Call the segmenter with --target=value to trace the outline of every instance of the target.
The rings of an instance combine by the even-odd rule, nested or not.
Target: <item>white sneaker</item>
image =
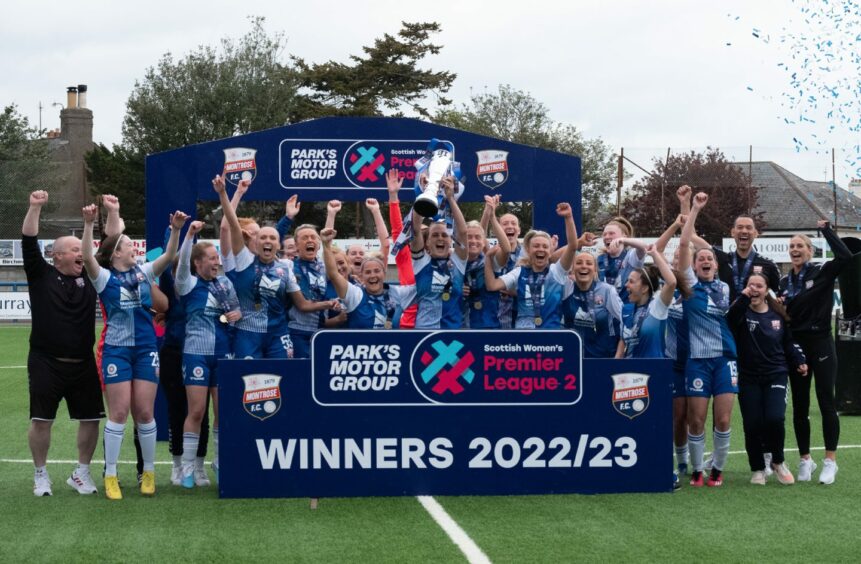
[[[171,481],[172,485],[176,486],[180,486],[182,482],[182,467],[180,464],[179,466],[173,465],[171,473]]]
[[[750,480],[750,484],[761,485],[766,485],[767,478],[764,471],[754,471]]]
[[[786,467],[785,463],[781,463],[781,464],[773,466],[773,472],[776,476],[778,480],[781,484],[787,485],[791,485],[795,483],[795,480],[788,468]]]
[[[76,490],[80,495],[89,495],[97,493],[97,488],[93,481],[89,472],[81,472],[76,468],[66,482],[70,486]]]
[[[43,473],[34,475],[34,487],[33,491],[35,496],[39,497],[46,496],[52,496],[52,488],[51,490],[52,483],[46,471]]]
[[[806,481],[811,481],[812,474],[817,467],[816,463],[810,458],[802,458],[799,464],[799,468],[797,477],[797,481],[803,482]]]
[[[765,467],[764,474],[765,472],[766,477],[773,475],[772,462],[772,453],[764,453],[763,456]]]
[[[819,480],[821,484],[834,484],[836,474],[838,470],[838,466],[834,460],[826,458],[823,462],[823,466],[822,470],[820,474]]]
[[[205,470],[203,459],[196,459],[194,467],[194,477],[195,485],[199,487],[204,487],[212,485]]]

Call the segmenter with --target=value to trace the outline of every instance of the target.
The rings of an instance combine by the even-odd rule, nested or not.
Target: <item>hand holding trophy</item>
[[[452,162],[452,148],[450,144],[441,141],[432,152],[427,169],[427,183],[424,187],[422,193],[416,197],[413,208],[415,212],[423,217],[434,217],[439,211],[438,198],[440,183],[443,177],[451,174]]]

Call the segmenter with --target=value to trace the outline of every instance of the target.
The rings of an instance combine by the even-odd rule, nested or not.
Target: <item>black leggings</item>
[[[187,397],[182,374],[182,353],[179,349],[168,346],[163,346],[160,352],[160,382],[167,401],[169,424],[169,449],[172,455],[181,456],[183,452],[183,428],[187,413]],[[206,457],[209,428],[208,404],[209,399],[207,396],[207,405],[201,425],[197,456]]]
[[[739,392],[738,397],[743,423],[745,439],[745,448],[747,452],[751,471],[760,471],[765,470],[763,452],[772,453],[772,463],[779,464],[784,462],[785,416],[787,393],[787,374],[781,375],[768,382],[755,382],[749,375],[741,374],[739,378]]]
[[[837,371],[837,360],[834,342],[830,333],[826,335],[795,335],[795,340],[801,347],[807,359],[808,371],[807,377],[803,377],[793,370],[790,371],[790,382],[792,395],[793,421],[799,453],[802,457],[810,453],[810,428],[809,417],[811,380],[815,380],[815,392],[821,415],[825,449],[829,451],[837,451],[840,429],[835,399],[835,390]]]

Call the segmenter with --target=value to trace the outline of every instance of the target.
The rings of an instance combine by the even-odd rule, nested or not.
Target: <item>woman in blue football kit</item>
[[[292,358],[293,343],[290,336],[287,319],[287,303],[290,299],[297,310],[316,312],[331,308],[331,302],[311,303],[303,297],[293,273],[293,266],[290,262],[276,259],[280,247],[280,238],[275,228],[265,227],[258,230],[255,241],[258,256],[253,255],[246,245],[240,223],[227,197],[223,176],[216,176],[213,180],[213,186],[220,199],[223,211],[230,227],[231,245],[235,258],[234,269],[227,273],[234,286],[239,300],[242,316],[237,323],[234,344],[234,353],[237,358]],[[249,183],[244,180],[239,183]]]
[[[104,305],[107,316],[107,329],[102,361],[109,415],[104,432],[105,462],[105,492],[108,499],[121,499],[122,495],[117,477],[117,464],[127,418],[130,410],[137,426],[144,463],[141,484],[141,494],[154,496],[155,490],[154,466],[156,441],[156,423],[154,419],[154,402],[157,390],[159,361],[155,333],[152,320],[150,286],[156,284],[155,279],[169,267],[176,254],[179,232],[189,217],[179,210],[170,216],[171,234],[164,254],[152,262],[137,266],[133,242],[125,235],[113,235],[103,240],[96,257],[93,253],[93,227],[98,211],[94,204],[83,208],[84,225],[83,252],[84,266]]]
[[[489,329],[500,328],[499,313],[500,293],[488,291],[485,284],[484,265],[487,259],[486,255],[487,243],[483,222],[469,221],[466,226],[467,260],[464,284],[464,300],[466,305],[465,328],[480,329]],[[502,268],[507,264],[510,251],[510,243],[496,216],[496,209],[499,203],[499,196],[485,196],[485,205],[482,220],[487,217],[500,248],[492,260],[494,272],[501,273]]]
[[[580,252],[575,255],[569,278],[573,280],[570,294],[563,301],[564,326],[577,332],[583,343],[583,350],[585,358],[612,358],[616,353],[621,333],[620,327],[622,311],[622,302],[614,286],[598,280],[596,258],[589,252]]]
[[[616,288],[624,304],[629,300],[627,291],[624,285],[631,271],[644,266],[645,250],[645,245],[635,239],[631,239],[632,235],[632,226],[625,218],[617,217],[608,222],[602,233],[604,251],[599,255],[597,260],[598,264],[599,280],[607,283]]]
[[[214,455],[213,468],[218,469],[218,435],[217,360],[231,357],[231,345],[228,324],[233,324],[241,318],[238,298],[231,282],[224,276],[218,276],[219,262],[218,252],[211,243],[205,242],[194,244],[193,239],[203,226],[203,222],[195,221],[190,225],[181,249],[175,284],[186,314],[186,333],[183,350],[183,373],[188,403],[188,411],[183,430],[182,485],[188,489],[195,486],[194,465],[200,437],[201,424],[207,405],[207,394],[211,395],[213,410]]]
[[[431,224],[427,231],[427,238],[422,232],[422,223],[424,218],[413,210],[413,238],[410,242],[417,297],[416,329],[460,329],[463,325],[463,294],[462,289],[464,281],[467,255],[467,250],[463,242],[466,230],[466,223],[454,195],[456,180],[452,175],[442,179],[440,184],[444,191],[446,200],[451,210],[453,220],[455,247],[452,253],[452,238],[445,223],[437,222]]]
[[[362,286],[349,282],[349,270],[343,273],[336,267],[332,243],[337,233],[331,228],[325,228],[321,233],[324,261],[328,277],[338,297],[343,300],[347,316],[346,329],[392,329],[395,312],[398,308],[404,309],[416,300],[416,285],[385,286],[386,267],[383,257],[377,254],[366,253],[362,261],[360,275],[364,283]]]
[[[616,356],[618,358],[664,358],[665,348],[664,338],[669,307],[672,303],[677,283],[676,278],[662,253],[658,251],[655,245],[649,245],[646,252],[653,260],[655,265],[634,270],[629,275],[626,286],[630,302],[623,306],[622,315],[622,336]]]
[[[792,396],[794,431],[801,459],[798,474],[798,481],[809,481],[816,465],[810,456],[810,430],[809,413],[811,380],[815,385],[815,392],[821,415],[825,454],[819,480],[823,484],[833,484],[837,472],[836,455],[839,440],[840,426],[835,400],[835,386],[837,374],[837,358],[832,332],[832,316],[835,279],[854,255],[826,221],[820,219],[818,226],[834,254],[833,259],[821,264],[812,264],[813,244],[805,235],[796,235],[790,241],[789,253],[792,266],[790,273],[781,280],[779,295],[786,307],[794,337],[806,355],[810,375],[804,376],[790,371],[790,385]]]
[[[746,286],[732,305],[727,315],[728,322],[734,333],[739,353],[739,402],[744,427],[745,445],[752,473],[751,484],[766,485],[764,452],[771,453],[771,468],[781,484],[790,485],[796,481],[784,463],[785,415],[789,374],[790,368],[803,376],[807,373],[806,360],[800,348],[793,341],[786,314],[782,306],[769,295],[768,278],[763,272],[749,275]]]
[[[713,396],[714,449],[713,466],[707,484],[712,487],[722,485],[722,473],[729,450],[731,433],[730,428],[731,415],[737,391],[736,347],[725,317],[729,305],[729,286],[717,279],[717,260],[711,247],[697,250],[693,257],[693,269],[690,253],[680,253],[679,267],[692,289],[692,295],[683,304],[689,353],[685,368],[687,403],[688,442],[693,470],[690,484],[700,488],[704,482],[703,478],[705,439],[704,428],[710,400]],[[697,215],[709,199],[705,192],[695,195],[690,215],[683,227],[680,248],[687,248],[693,237]]]
[[[547,233],[539,231],[530,231],[524,240],[527,255],[520,266],[498,278],[493,271],[490,261],[485,260],[485,283],[489,291],[509,290],[517,292],[517,315],[515,329],[558,329],[562,327],[561,319],[562,303],[572,287],[567,275],[578,247],[576,230],[570,205],[566,203],[558,203],[556,210],[557,214],[564,219],[568,243],[558,262],[550,264],[552,249],[551,237]],[[496,247],[488,252],[489,258],[497,252]]]

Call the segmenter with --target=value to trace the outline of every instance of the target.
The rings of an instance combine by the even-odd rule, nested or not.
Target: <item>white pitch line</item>
[[[440,504],[431,496],[417,496],[418,500],[435,521],[458,547],[471,564],[484,563],[490,564],[490,560],[472,539],[468,535],[450,516]]]
[[[25,365],[14,365],[12,366],[0,366],[0,369],[20,369],[27,368],[27,366]]]

